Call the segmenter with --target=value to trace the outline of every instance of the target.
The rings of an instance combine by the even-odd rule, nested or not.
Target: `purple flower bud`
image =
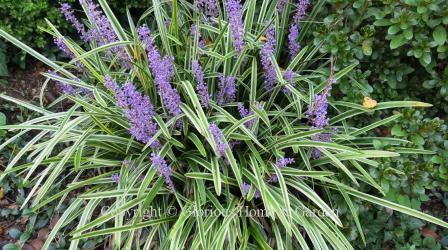
[[[208,4],[207,15],[213,17],[217,17],[219,13],[218,10],[215,0],[208,0]]]
[[[282,168],[286,166],[295,162],[296,161],[292,158],[281,158],[279,159],[278,159],[275,165],[279,168]],[[272,183],[276,183],[278,182],[278,178],[277,174],[273,174],[269,180],[267,181]]]
[[[286,70],[284,74],[284,79],[292,86],[290,87],[295,87],[295,83],[293,82],[294,80],[294,74],[292,70]],[[291,92],[291,90],[286,87],[282,89],[284,93],[289,95]]]
[[[296,5],[296,12],[293,18],[294,21],[290,28],[289,34],[288,36],[289,44],[289,48],[291,57],[295,57],[299,52],[301,48],[300,45],[297,40],[299,36],[300,28],[300,23],[304,18],[306,16],[306,12],[308,8],[310,5],[310,1],[308,0],[299,0],[297,4]]]
[[[310,4],[310,0],[299,0],[296,5],[296,12],[293,18],[294,22],[297,24],[298,24],[305,18],[307,9],[309,8]]]
[[[126,160],[123,161],[123,165],[125,166],[129,166],[131,162],[131,161],[126,159]]]
[[[250,190],[250,189],[252,186],[252,185],[245,182],[244,182],[242,186],[244,193],[245,191],[246,197],[249,194]],[[261,194],[259,190],[257,189],[256,189],[254,194],[254,198],[258,199],[259,198],[261,197]]]
[[[331,134],[327,133],[319,133],[321,134],[316,134],[311,137],[312,140],[315,141],[327,142],[331,141]],[[317,159],[320,158],[321,154],[321,152],[319,149],[315,148],[313,148],[312,153],[312,155],[311,155],[313,159]]]
[[[233,45],[238,54],[241,53],[244,47],[244,29],[242,19],[242,8],[240,2],[240,0],[228,0],[227,2],[226,0],[226,5],[227,15],[229,19],[230,31],[231,29],[233,40]]]
[[[288,37],[289,43],[289,51],[292,59],[293,58],[300,52],[301,47],[298,41],[297,40],[299,36],[299,27],[297,24],[293,24],[290,28]]]
[[[330,69],[331,71],[330,76],[328,80],[328,84],[322,92],[322,93],[313,97],[313,102],[308,107],[306,114],[307,117],[311,123],[312,126],[320,129],[328,125],[329,119],[325,116],[327,115],[328,101],[327,99],[330,93],[332,86],[335,81],[333,73],[333,64]]]
[[[150,98],[140,93],[131,82],[126,82],[121,89],[119,88],[117,83],[108,75],[104,77],[105,85],[109,87],[115,94],[117,105],[124,109],[124,114],[129,121],[130,125],[129,132],[139,141],[145,144],[149,142],[158,130],[158,124],[153,120],[154,112]],[[151,145],[151,147],[156,148],[160,145],[158,141],[154,141]]]
[[[201,34],[198,29],[197,31],[196,25],[192,24],[190,28],[191,35],[193,36],[193,39],[197,34],[198,38],[198,44],[199,48],[203,49],[204,47],[205,49],[205,44],[203,39],[202,38]]]
[[[159,176],[163,176],[165,178],[165,182],[168,186],[170,190],[170,192],[174,193],[175,189],[174,188],[174,184],[171,178],[172,172],[171,168],[167,165],[166,161],[159,156],[153,153],[152,152],[150,159],[153,165],[157,168],[159,175]]]
[[[120,175],[118,174],[112,174],[111,178],[113,182],[118,183],[119,183],[120,179]]]
[[[203,10],[206,4],[206,0],[194,0],[194,6],[196,10],[201,11]]]
[[[329,119],[327,117],[328,101],[327,99],[330,93],[332,86],[336,81],[334,77],[334,73],[333,62],[331,62],[330,75],[328,81],[328,85],[324,89],[321,94],[314,96],[313,101],[309,106],[308,104],[308,109],[306,113],[306,116],[309,120],[313,128],[321,129],[328,125]],[[331,135],[327,133],[317,134],[312,136],[312,141],[322,141],[327,142],[331,140]],[[313,160],[319,158],[321,154],[320,150],[316,149],[313,149],[312,156]]]
[[[275,165],[279,168],[282,168],[286,166],[295,162],[296,161],[292,158],[281,158],[279,159],[278,159]]]
[[[148,54],[148,59],[150,63],[150,67],[158,90],[158,94],[162,97],[164,104],[168,111],[172,115],[177,115],[181,113],[180,104],[181,104],[181,100],[177,90],[172,87],[169,81],[170,81],[174,74],[174,70],[172,62],[173,58],[168,56],[164,56],[163,60],[157,48],[154,44],[153,40],[150,36],[150,32],[148,28],[144,25],[138,28],[139,38],[144,42],[146,50]]]
[[[118,41],[117,36],[110,22],[107,17],[103,14],[101,10],[98,10],[99,5],[94,4],[92,0],[82,0],[79,2],[87,7],[87,13],[86,13],[94,26],[89,30],[90,38],[95,40],[99,45],[102,45],[113,42]]]
[[[74,16],[73,11],[69,3],[62,3],[60,9],[61,13],[63,14],[65,18],[77,31],[80,35],[82,40],[86,42],[88,42],[90,39],[88,34],[85,29],[84,25]]]
[[[216,147],[218,155],[219,156],[223,156],[225,152],[226,146],[226,145],[223,140],[224,140],[223,134],[222,132],[215,123],[211,123],[209,126],[210,131],[213,137]]]
[[[274,65],[272,63],[271,58],[275,53],[275,47],[276,43],[275,34],[275,28],[272,24],[267,30],[266,35],[266,41],[261,51],[261,61],[265,75],[265,89],[268,91],[272,90],[277,80],[276,70]]]
[[[227,102],[231,102],[235,101],[236,97],[236,88],[235,77],[231,76],[225,77],[224,75],[220,75],[220,80],[218,84],[219,92],[218,91],[217,101],[218,105],[222,105],[226,103],[227,99]]]
[[[190,31],[193,37],[193,39],[196,34],[198,37],[198,44],[199,48],[203,49],[205,46],[204,40],[203,40],[201,35],[199,31],[196,26],[197,25],[192,24],[190,28]]]
[[[208,108],[209,106],[209,96],[207,88],[207,85],[204,80],[204,76],[203,71],[201,66],[197,60],[193,60],[192,63],[192,71],[194,75],[197,82],[196,88],[200,97],[201,105],[204,107]]]
[[[250,111],[247,110],[242,103],[238,103],[238,110],[241,117],[244,118],[253,114],[255,113],[252,110]],[[253,125],[255,120],[253,119],[251,119],[251,120],[245,123],[245,126],[250,129]]]
[[[69,49],[65,43],[63,38],[61,37],[57,38],[56,36],[54,39],[54,41],[55,45],[67,56],[71,59],[75,59],[76,57],[74,53]],[[84,69],[84,68],[83,64],[79,61],[76,61],[75,64],[79,69]]]
[[[87,95],[92,93],[88,90],[83,88],[75,88],[72,86],[64,82],[55,80],[57,88],[63,93],[65,94],[72,95],[72,96],[79,93],[80,94],[82,94]],[[51,70],[49,70],[48,73],[49,74],[60,77],[57,73]],[[76,81],[81,82],[79,79],[75,79]]]
[[[279,12],[282,12],[284,9],[288,1],[289,0],[278,0],[277,4],[277,8]]]

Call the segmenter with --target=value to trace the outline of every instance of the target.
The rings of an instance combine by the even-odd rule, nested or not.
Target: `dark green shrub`
[[[36,48],[43,49],[51,45],[51,40],[47,34],[38,27],[46,27],[46,23],[45,18],[49,20],[63,30],[68,30],[69,25],[64,20],[58,9],[59,7],[59,3],[55,1],[42,1],[40,0],[28,1],[0,0],[0,28],[15,35],[17,37],[27,43],[32,45]],[[5,47],[7,56],[1,56],[2,54],[0,50],[0,67],[4,68],[9,59],[11,61],[22,67],[25,67],[25,53],[18,53],[20,52],[9,45],[6,49],[6,44],[0,39],[0,47]],[[46,54],[52,51],[48,50]],[[5,73],[4,69],[1,73]],[[72,0],[68,2],[74,2]]]
[[[8,32],[27,44],[31,45],[36,49],[40,50],[44,54],[51,58],[55,58],[57,51],[53,45],[51,37],[38,27],[47,28],[46,18],[53,24],[57,26],[61,32],[70,34],[73,30],[63,17],[59,11],[60,4],[59,1],[43,0],[16,1],[12,0],[0,0],[0,28]],[[3,39],[0,39],[0,75],[7,75],[7,65],[12,63],[21,67],[25,68],[27,60],[26,54],[18,50],[11,46],[7,46]],[[139,14],[143,13],[150,5],[151,1],[147,0],[142,1],[134,0],[126,0],[122,1],[112,0],[110,3],[115,12],[123,16],[126,14],[126,7]],[[67,0],[66,2],[73,3],[78,2],[75,0]]]
[[[363,96],[370,96],[376,100],[411,99],[424,100],[434,104],[433,108],[424,112],[415,110],[406,110],[401,118],[375,132],[376,136],[393,136],[410,141],[406,146],[412,145],[419,148],[434,151],[436,154],[403,154],[397,158],[383,160],[379,168],[371,168],[370,173],[380,184],[386,193],[387,199],[435,214],[447,214],[448,200],[446,196],[448,164],[448,148],[447,127],[443,120],[448,111],[446,103],[448,99],[448,80],[446,25],[448,21],[447,8],[448,2],[436,0],[420,1],[367,1],[329,0],[317,20],[324,20],[323,24],[314,26],[313,43],[317,45],[322,43],[321,52],[332,54],[338,58],[338,63],[341,68],[353,63],[359,63],[358,67],[350,73],[349,77],[339,83],[337,98],[347,101],[362,103]],[[376,236],[367,240],[367,249],[383,249],[389,247],[400,249],[439,249],[447,244],[446,231],[436,227],[429,227],[441,236],[436,240],[422,235],[421,230],[428,227],[426,223],[363,204],[358,204],[362,223],[366,232]],[[359,247],[364,247],[354,227],[347,226],[353,230],[347,233],[354,240],[359,239]],[[358,119],[351,124],[355,126],[370,124],[366,119]],[[390,145],[378,143],[374,146],[383,149],[392,149]],[[377,114],[377,121],[382,117]],[[438,209],[427,209],[435,206]]]

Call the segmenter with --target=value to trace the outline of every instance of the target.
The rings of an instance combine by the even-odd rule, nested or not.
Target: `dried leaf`
[[[428,228],[424,228],[421,230],[421,234],[425,237],[431,237],[437,240],[440,236],[434,231]]]
[[[377,101],[366,96],[365,98],[364,96],[363,105],[364,107],[369,108],[373,108],[377,106]]]

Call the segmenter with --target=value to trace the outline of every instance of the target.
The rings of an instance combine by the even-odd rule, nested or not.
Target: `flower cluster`
[[[207,85],[204,80],[204,74],[201,66],[197,60],[193,60],[192,63],[192,71],[194,75],[197,82],[196,88],[200,97],[201,105],[208,108],[209,106],[209,96],[207,88]]]
[[[244,182],[242,186],[243,191],[244,191],[247,197],[248,193],[249,195],[250,189],[252,186],[252,185],[245,182]],[[256,189],[254,194],[254,198],[258,199],[259,198],[261,197],[261,192],[257,189]]]
[[[229,19],[230,31],[231,29],[233,40],[233,45],[235,49],[238,53],[241,53],[244,47],[244,29],[242,19],[242,8],[240,2],[240,0],[228,0],[227,2],[226,0],[226,5],[227,15]]]
[[[284,73],[284,79],[289,83],[291,87],[295,87],[294,80],[294,72],[291,70],[286,70]],[[291,90],[286,87],[282,89],[285,94],[290,94],[291,92]]]
[[[68,48],[64,41],[64,38],[62,37],[55,37],[54,40],[54,44],[67,56],[71,59],[75,59],[76,57],[74,53]],[[75,65],[79,68],[84,68],[83,64],[79,60],[75,62]]]
[[[244,118],[253,114],[255,113],[251,110],[250,111],[246,109],[242,103],[238,103],[238,110],[241,117]],[[252,128],[254,123],[254,119],[252,119],[245,123],[245,126],[250,129],[251,128]]]
[[[131,82],[127,82],[120,88],[116,82],[108,75],[104,77],[105,85],[111,89],[115,94],[116,102],[118,106],[124,109],[124,113],[130,124],[129,132],[139,141],[146,144],[146,143],[150,142],[155,133],[158,131],[158,126],[153,117],[154,115],[154,110],[150,98],[140,93]],[[154,148],[159,147],[159,141],[154,141],[150,146]]]
[[[212,123],[209,125],[209,129],[213,137],[216,147],[218,155],[219,156],[223,156],[225,152],[226,146],[226,145],[223,140],[224,140],[223,134],[222,132],[215,123]]]
[[[211,17],[215,17],[219,15],[217,5],[215,0],[194,0],[194,5],[195,9],[202,12],[207,4],[207,16]]]
[[[272,63],[271,58],[275,53],[276,38],[275,37],[275,28],[272,24],[267,30],[266,35],[266,41],[262,48],[261,53],[261,61],[265,75],[265,89],[268,91],[272,90],[277,80],[276,70],[274,65]]]
[[[321,94],[313,96],[313,102],[309,105],[307,110],[306,115],[310,122],[313,128],[321,129],[328,125],[329,118],[327,118],[328,106],[328,99],[332,86],[335,82],[333,64],[332,62],[330,70],[330,74],[327,85]],[[313,135],[312,140],[317,141],[322,141],[327,142],[331,140],[330,134],[324,133]],[[320,157],[321,153],[318,149],[314,149],[312,153],[312,158],[316,159]]]
[[[103,45],[109,43],[114,42],[118,40],[117,36],[110,22],[106,16],[101,12],[103,11],[96,9],[99,7],[96,3],[95,5],[92,0],[80,0],[80,3],[86,6],[88,18],[92,21],[93,26],[88,32],[88,38],[96,41],[99,45]]]
[[[277,8],[279,12],[282,12],[286,6],[286,5],[288,1],[289,0],[278,0],[277,4]]]
[[[89,35],[86,31],[84,25],[75,17],[72,9],[69,3],[62,3],[60,9],[61,12],[64,16],[67,21],[72,24],[72,25],[77,31],[80,35],[82,40],[86,42],[88,42],[90,39]]]
[[[314,141],[329,142],[331,139],[331,134],[329,133],[320,133],[312,136],[311,139]],[[321,157],[321,152],[319,149],[315,148],[313,148],[311,156],[313,159],[317,159]]]
[[[291,57],[295,57],[299,52],[301,47],[297,40],[299,36],[300,32],[300,23],[304,18],[306,16],[306,12],[310,5],[310,1],[308,0],[299,0],[297,4],[296,5],[296,12],[293,18],[293,24],[291,24],[289,31],[288,39],[289,41],[289,50]]]
[[[74,15],[70,5],[66,3],[61,4],[60,10],[65,17],[72,25],[78,32],[83,40],[87,42],[95,41],[99,46],[103,45],[118,41],[118,38],[108,18],[104,15],[102,11],[98,9],[99,5],[94,4],[92,0],[78,0],[81,4],[86,6],[88,18],[92,22],[92,26],[89,30],[85,31],[84,25],[79,22]],[[127,68],[131,67],[130,66],[130,59],[126,52],[123,48],[117,47],[113,47],[107,51],[107,55],[111,58],[114,54],[117,56],[121,65]]]
[[[226,103],[227,102],[231,102],[235,101],[236,97],[236,86],[235,77],[231,76],[228,76],[220,75],[220,80],[218,85],[219,91],[217,97],[217,101],[218,105],[222,105]]]
[[[160,54],[151,37],[151,33],[149,29],[146,25],[144,25],[138,28],[138,34],[140,39],[144,42],[150,64],[150,66],[159,94],[162,98],[165,105],[171,115],[177,115],[181,113],[180,105],[181,101],[180,97],[176,89],[171,86],[170,81],[174,74],[174,70],[172,62],[173,58],[169,56],[162,58]]]
[[[219,13],[218,10],[217,5],[215,1],[216,0],[209,0],[208,3],[207,15],[211,17],[217,17]]]
[[[167,165],[166,161],[158,155],[152,153],[150,159],[154,167],[156,167],[160,176],[162,176],[165,178],[165,182],[168,186],[170,190],[170,192],[174,192],[175,191],[174,186],[174,184],[171,178],[172,172],[171,168]]]
[[[190,31],[193,37],[196,35],[198,36],[198,47],[202,49],[205,47],[205,44],[203,39],[202,38],[201,34],[197,28],[196,25],[192,24],[190,28]]]
[[[118,183],[119,183],[120,179],[120,175],[118,174],[112,174],[111,179],[113,182]]]
[[[281,168],[285,167],[286,166],[295,162],[296,161],[292,158],[282,158],[278,159],[275,165],[276,167]],[[268,182],[278,183],[278,178],[277,174],[273,174],[269,180]]]
[[[80,94],[85,95],[92,95],[92,92],[89,90],[81,87],[77,88],[75,88],[69,84],[65,83],[66,82],[58,81],[56,79],[56,86],[62,93],[70,95]],[[55,71],[49,70],[48,73],[54,76],[61,77]],[[74,80],[80,83],[81,81],[80,79],[76,78]]]
[[[307,117],[314,128],[318,128],[320,129],[328,125],[329,118],[327,118],[328,100],[332,86],[335,81],[332,74],[331,75],[328,81],[328,84],[320,95],[314,95],[312,103],[308,107],[306,114]]]

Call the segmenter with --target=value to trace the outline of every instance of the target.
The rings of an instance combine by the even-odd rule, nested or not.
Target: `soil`
[[[28,66],[26,70],[18,69],[13,69],[8,76],[0,76],[0,93],[39,106],[41,90],[45,82],[45,78],[40,73],[47,72],[48,68],[40,62],[34,62]],[[25,227],[28,218],[23,216],[18,220],[15,215],[14,216],[0,217],[0,249],[7,243],[13,243],[17,241],[11,238],[8,233],[9,229],[14,228],[18,229],[24,233]],[[6,115],[7,119],[7,124],[14,124],[20,122],[20,119],[27,118],[29,113],[8,101],[0,99],[0,111]],[[42,99],[44,106],[54,101],[59,94],[53,82],[48,82],[45,89]],[[3,191],[0,185],[0,208],[14,208],[18,207],[14,199],[3,194]],[[37,238],[31,239],[21,249],[32,249],[37,250],[42,248],[42,243],[47,235],[39,235]],[[4,156],[0,155],[0,172],[4,166],[7,160]]]
[[[41,90],[44,85],[45,81],[45,77],[42,76],[42,73],[47,72],[48,68],[40,62],[34,62],[28,66],[26,70],[18,69],[13,69],[9,75],[5,77],[0,77],[0,93],[25,101],[31,103],[39,103],[40,94]],[[42,100],[44,105],[50,103],[55,100],[58,95],[58,91],[54,83],[50,81],[46,85]],[[6,103],[4,100],[0,100],[0,105]]]

